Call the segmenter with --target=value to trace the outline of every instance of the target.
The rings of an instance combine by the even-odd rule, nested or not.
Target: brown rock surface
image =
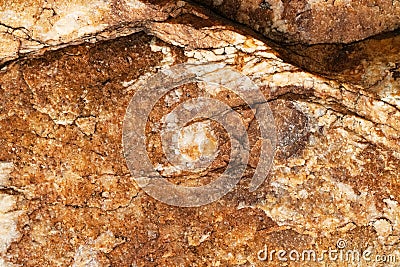
[[[294,1],[282,0],[197,0],[195,1],[209,6],[217,10],[222,14],[234,20],[245,24],[257,31],[277,41],[285,43],[304,43],[308,44],[329,43],[348,43],[364,39],[373,35],[397,29],[400,25],[400,2],[391,0],[377,1],[347,1],[343,0],[339,1],[333,0],[326,1],[318,0],[298,0]]]
[[[90,4],[85,2],[47,7],[43,3],[17,4],[3,9],[21,11],[27,16],[22,19],[35,37],[17,39],[15,30],[4,32],[2,61],[6,63],[0,73],[0,266],[265,266],[283,266],[276,253],[272,262],[258,260],[258,254],[266,245],[269,250],[301,251],[313,249],[320,257],[324,250],[338,249],[339,240],[346,241],[346,248],[359,251],[370,250],[374,261],[376,255],[388,255],[399,260],[400,210],[400,114],[398,38],[395,34],[345,46],[272,46],[246,29],[219,18],[202,8],[183,2],[164,1],[159,3],[133,1],[125,4],[103,2],[109,12],[97,16]],[[257,124],[252,113],[237,96],[223,90],[210,91],[196,83],[180,86],[159,101],[149,120],[148,142],[156,147],[160,139],[150,126],[155,125],[178,104],[206,92],[234,107],[243,118],[253,148],[246,173],[235,189],[216,202],[196,208],[173,207],[155,200],[138,187],[126,164],[122,148],[122,124],[128,103],[143,83],[157,72],[183,62],[195,63],[214,62],[224,63],[251,78],[260,88],[274,113],[278,142],[274,166],[263,185],[254,192],[249,192],[248,185],[257,161]],[[194,129],[206,129],[218,143],[217,148],[220,153],[207,171],[193,174],[187,179],[181,174],[167,174],[160,148],[148,152],[154,163],[160,163],[164,175],[174,182],[195,185],[215,179],[226,165],[226,157],[230,148],[223,130],[212,122],[202,121]],[[36,4],[42,11],[55,17],[47,30],[40,19],[28,26]],[[62,24],[62,18],[74,16],[77,6],[85,9],[87,28],[82,28],[81,22]],[[19,45],[14,51],[8,40],[15,40],[24,47],[31,38],[42,40],[23,53]],[[287,266],[321,266],[315,261],[288,260]],[[360,261],[359,266],[397,266],[387,258],[385,263]],[[325,259],[322,263],[331,266],[343,266],[346,261]],[[22,22],[15,20],[12,27],[18,28]],[[54,25],[70,26],[67,31]]]

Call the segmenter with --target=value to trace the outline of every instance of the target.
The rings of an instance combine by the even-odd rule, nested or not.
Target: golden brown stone
[[[324,249],[336,249],[342,238],[347,248],[363,251],[368,248],[376,255],[400,256],[398,251],[400,210],[399,201],[400,118],[397,71],[400,60],[396,49],[397,35],[368,40],[345,47],[319,46],[307,47],[295,54],[296,47],[272,47],[245,29],[218,18],[201,8],[182,2],[162,1],[163,10],[158,10],[148,1],[143,6],[112,3],[115,25],[121,25],[120,32],[107,35],[94,31],[86,32],[85,38],[75,36],[77,28],[52,45],[55,51],[33,47],[31,53],[4,65],[0,73],[0,228],[0,266],[157,266],[246,266],[283,265],[275,254],[272,262],[258,259],[259,250],[314,250],[320,255]],[[273,168],[263,185],[252,193],[247,189],[260,153],[258,124],[253,113],[237,95],[217,87],[202,87],[196,83],[180,86],[158,102],[149,118],[147,130],[148,152],[154,163],[164,163],[159,137],[152,127],[178,104],[203,93],[226,102],[240,114],[247,129],[252,150],[244,177],[234,189],[221,199],[208,205],[195,208],[169,206],[152,198],[139,188],[127,167],[122,148],[122,135],[124,115],[129,102],[143,84],[158,71],[183,62],[222,62],[247,76],[259,86],[274,114],[278,137],[278,146]],[[208,170],[186,176],[163,173],[171,182],[197,185],[217,179],[229,160],[230,143],[222,128],[215,123],[203,120],[208,127],[200,129],[201,136],[208,136],[219,153]],[[319,59],[329,50],[342,64],[329,69],[327,58]],[[321,266],[318,262],[287,261],[288,266]],[[200,144],[194,143],[189,149],[183,148],[191,156],[198,157]],[[122,22],[143,14],[143,21],[127,26]],[[322,263],[342,267],[344,262],[326,260]],[[284,60],[295,63],[313,72],[307,72]],[[52,15],[51,9],[44,9],[42,16]],[[371,266],[371,262],[361,261],[359,266]],[[130,14],[131,8],[144,11]],[[2,60],[10,60],[9,55],[2,55]],[[124,32],[130,35],[116,38]],[[386,261],[385,266],[396,266]]]
[[[348,43],[364,39],[377,34],[394,30],[399,27],[400,7],[399,1],[330,1],[316,1],[298,0],[294,1],[262,0],[196,0],[196,2],[208,5],[227,17],[250,26],[253,29],[277,41],[284,43],[301,43],[310,44],[333,43]]]

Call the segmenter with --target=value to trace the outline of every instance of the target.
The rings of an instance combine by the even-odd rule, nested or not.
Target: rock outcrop
[[[227,17],[247,25],[272,39],[282,43],[301,43],[310,44],[333,43],[348,43],[364,39],[371,36],[384,32],[393,31],[399,27],[400,15],[400,2],[391,0],[379,1],[361,1],[309,0],[284,1],[278,0],[196,0],[196,2],[208,5]]]
[[[302,252],[312,250],[320,257],[327,250],[371,252],[370,259],[377,260],[376,256],[386,255],[385,266],[396,266],[390,259],[399,258],[400,212],[399,198],[400,186],[400,69],[399,36],[391,34],[348,45],[339,44],[307,46],[270,43],[247,28],[219,17],[202,6],[181,1],[82,2],[63,4],[20,2],[9,6],[3,3],[0,19],[2,30],[0,89],[0,266],[262,266],[268,262],[279,267],[282,262],[272,250],[296,251],[301,254],[286,255],[288,266],[320,266],[319,260],[301,260]],[[221,63],[247,76],[260,88],[275,118],[277,145],[273,166],[264,183],[255,192],[249,192],[249,183],[259,159],[258,125],[253,112],[238,96],[223,88],[210,88],[195,82],[181,85],[161,99],[150,114],[146,134],[149,156],[158,171],[173,183],[195,186],[215,180],[227,166],[231,144],[223,128],[208,118],[185,127],[181,136],[194,140],[181,147],[189,159],[216,152],[215,162],[202,172],[170,172],[164,157],[158,128],[164,117],[179,104],[202,95],[211,96],[229,105],[242,117],[248,133],[251,150],[247,168],[240,183],[223,198],[208,205],[190,208],[169,206],[149,196],[137,185],[126,164],[122,143],[123,122],[128,103],[148,79],[160,71],[182,63]],[[349,36],[342,33],[335,42],[356,40],[396,26],[382,23],[380,28],[374,26]],[[289,35],[296,41],[327,42],[322,32],[311,39],[297,28],[290,28]],[[334,267],[346,264],[344,259],[329,259],[326,254],[322,262]],[[310,14],[325,14],[317,1]],[[275,5],[264,2],[259,7],[267,11]],[[361,258],[358,266],[371,266],[367,260]],[[344,2],[335,1],[332,5],[345,8]],[[389,21],[393,16],[389,14],[377,22]],[[203,144],[207,144],[207,149],[197,149]],[[398,2],[394,0],[392,8],[397,8]],[[22,14],[18,20],[11,14]]]

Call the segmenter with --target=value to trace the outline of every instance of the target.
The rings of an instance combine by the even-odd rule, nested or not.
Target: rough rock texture
[[[94,42],[144,30],[152,24],[158,21],[163,21],[185,12],[183,8],[184,2],[180,1],[156,1],[142,2],[137,0],[125,1],[71,1],[60,2],[53,1],[29,1],[3,2],[0,6],[0,35],[2,42],[0,49],[0,63],[19,57],[31,52],[39,50],[43,52],[50,49],[56,49],[68,45],[80,43],[85,41]]]
[[[346,241],[346,249],[371,250],[373,261],[376,255],[389,255],[400,260],[399,246],[400,224],[400,151],[399,36],[393,34],[346,46],[271,46],[249,31],[220,18],[197,6],[183,2],[162,1],[157,4],[134,2],[101,2],[107,12],[97,15],[101,8],[85,2],[61,5],[37,2],[4,6],[4,12],[14,10],[25,16],[11,23],[13,16],[8,16],[10,27],[3,33],[1,50],[4,64],[0,73],[0,266],[265,266],[283,266],[283,262],[274,257],[271,262],[258,260],[258,252],[267,246],[269,250],[314,250],[318,253],[328,249],[338,249],[340,239]],[[145,194],[131,176],[124,160],[121,141],[122,123],[127,105],[141,84],[159,70],[183,62],[223,62],[251,78],[261,89],[274,113],[278,136],[278,146],[273,169],[261,187],[250,194],[247,184],[257,162],[256,122],[252,114],[234,94],[222,90],[210,91],[195,83],[179,87],[161,100],[149,119],[149,126],[157,122],[177,104],[206,91],[237,109],[247,126],[253,151],[246,174],[234,190],[217,202],[197,208],[180,208],[166,205]],[[192,175],[190,179],[163,171],[170,180],[194,185],[214,179],[226,165],[225,155],[230,145],[223,130],[208,120],[185,130],[207,137],[220,154],[206,172]],[[358,266],[397,266],[387,258],[385,262],[369,262],[361,260]],[[287,266],[322,266],[318,262],[287,261]],[[149,154],[155,163],[163,163],[161,151],[149,149]],[[323,265],[344,266],[345,261],[324,259]],[[158,136],[149,130],[149,144],[157,148]],[[200,152],[188,147],[188,156],[198,157]],[[22,24],[29,34],[17,37]],[[45,29],[46,15],[53,18]],[[81,12],[85,20],[74,18]]]
[[[196,0],[194,1],[210,6],[214,8],[224,15],[235,20],[248,25],[255,30],[279,42],[316,44],[321,43],[348,43],[366,38],[379,33],[389,31],[396,29],[400,26],[400,2],[389,0],[378,1],[316,0],[296,0],[294,1],[284,0]]]

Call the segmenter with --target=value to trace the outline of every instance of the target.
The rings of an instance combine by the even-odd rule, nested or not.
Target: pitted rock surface
[[[345,240],[348,248],[363,251],[369,248],[374,255],[393,255],[399,260],[400,210],[400,151],[399,36],[393,33],[346,45],[337,44],[308,46],[270,43],[247,28],[219,17],[203,7],[182,1],[68,2],[61,4],[29,1],[3,5],[0,17],[2,32],[0,85],[0,266],[247,266],[282,265],[276,256],[271,262],[258,259],[258,252],[266,247],[271,250],[314,250],[318,253],[337,248],[338,240]],[[231,145],[221,127],[207,119],[188,129],[183,136],[207,137],[218,153],[208,169],[185,178],[184,173],[168,173],[168,164],[164,164],[158,133],[151,129],[177,104],[204,92],[224,101],[240,114],[247,128],[252,149],[244,177],[234,189],[217,202],[197,208],[172,207],[153,199],[137,186],[126,165],[122,147],[122,124],[129,101],[145,81],[159,71],[181,63],[211,63],[223,63],[247,76],[259,86],[275,117],[278,142],[273,168],[260,188],[253,192],[248,191],[249,181],[258,162],[259,148],[257,123],[252,112],[237,95],[192,84],[182,86],[164,97],[154,108],[149,120],[147,135],[150,157],[168,180],[195,186],[215,179],[226,167]],[[199,143],[187,146],[183,142],[182,149],[194,158],[200,155]],[[349,35],[345,42],[363,38],[379,31],[371,24],[371,30],[360,31],[364,36]],[[239,1],[226,1],[225,10],[236,11]],[[305,8],[305,3],[290,2],[288,9]],[[342,1],[328,2],[338,8],[351,8]],[[258,6],[266,10],[275,6],[271,3],[259,1]],[[303,261],[289,261],[287,266],[305,266]],[[342,261],[329,261],[330,266],[344,266]],[[295,38],[303,38],[301,31],[293,28]],[[306,266],[320,266],[320,262],[308,261]],[[361,261],[359,266],[370,266],[371,262]],[[384,262],[383,266],[397,266],[392,262]],[[398,2],[394,0],[392,8],[397,8]],[[11,14],[21,14],[18,20]],[[314,2],[319,9],[323,3]],[[198,125],[208,125],[199,130]]]

